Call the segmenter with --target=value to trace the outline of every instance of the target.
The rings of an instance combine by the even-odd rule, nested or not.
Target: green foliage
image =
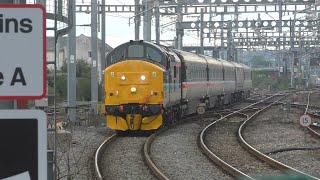
[[[82,60],[77,60],[76,63],[77,89],[76,87],[77,95],[77,100],[86,101],[90,101],[91,97],[91,89],[90,82],[91,68],[89,64],[86,61]],[[67,64],[64,60],[61,70],[57,71],[56,82],[56,93],[58,101],[66,100],[67,98]],[[47,71],[48,75],[48,88],[49,94],[53,94],[53,87],[54,83],[53,78],[53,73],[52,69]]]
[[[77,99],[81,101],[90,101],[91,99],[91,92],[90,79],[88,78],[78,78],[77,81]]]
[[[64,59],[63,64],[60,71],[66,73],[67,73],[67,60],[65,60]]]
[[[56,94],[58,98],[56,99],[62,100],[67,98],[67,79],[66,75],[58,75],[56,78]]]
[[[251,63],[252,67],[268,67],[270,66],[270,62],[266,60],[264,56],[260,55],[256,55],[251,59]]]
[[[77,77],[84,78],[90,78],[91,76],[91,68],[89,64],[87,62],[83,60],[78,60],[77,62],[76,75]]]
[[[273,76],[264,71],[253,71],[252,74],[252,83],[254,88],[266,89],[277,90],[287,90],[289,87],[289,78],[285,76]]]

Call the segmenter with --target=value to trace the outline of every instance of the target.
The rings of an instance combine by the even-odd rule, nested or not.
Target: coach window
[[[195,75],[194,73],[194,79],[197,80],[198,78],[198,71],[196,67],[195,66],[194,71]]]
[[[197,67],[196,70],[197,76],[196,74],[197,80],[199,80],[200,74],[199,69]]]
[[[144,46],[140,45],[130,45],[128,48],[128,57],[132,57],[135,58],[135,57],[139,58],[144,57]]]
[[[176,78],[177,74],[177,69],[175,65],[174,67],[174,78]]]
[[[219,72],[217,67],[215,67],[215,71],[214,76],[215,76],[215,80],[219,80]]]

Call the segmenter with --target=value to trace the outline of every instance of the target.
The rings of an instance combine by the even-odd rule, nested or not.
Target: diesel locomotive
[[[142,131],[155,130],[161,127],[163,124],[170,123],[184,116],[195,113],[202,114],[208,109],[228,104],[249,96],[252,85],[250,68],[243,64],[228,61],[195,54],[188,52],[168,48],[164,46],[143,41],[131,41],[118,46],[105,57],[108,64],[104,71],[105,84],[104,88],[105,94],[105,106],[107,126],[112,129],[120,131]]]

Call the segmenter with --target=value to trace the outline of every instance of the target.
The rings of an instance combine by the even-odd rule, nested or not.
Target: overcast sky
[[[123,14],[115,13],[107,13],[106,16],[106,41],[110,46],[114,47],[130,40],[134,39],[134,22],[132,17],[129,26],[129,18],[133,16],[135,14],[131,13],[121,13]],[[77,25],[86,24],[90,24],[91,18],[91,14],[77,13]],[[107,5],[108,4],[134,4],[134,0],[106,0]],[[91,36],[91,32],[90,27],[79,27],[78,25],[77,30],[77,35],[84,34],[88,36]],[[90,0],[77,0],[78,5],[79,4],[90,4]],[[100,38],[101,36],[101,32],[102,31],[98,32]],[[142,31],[142,26],[141,29]]]

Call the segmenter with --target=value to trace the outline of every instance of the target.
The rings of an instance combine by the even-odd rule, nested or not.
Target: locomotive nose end
[[[118,63],[108,67],[105,71],[105,83],[106,81],[105,92],[106,93],[105,100],[106,111],[108,115],[107,120],[108,127],[113,129],[126,131],[127,130],[133,131],[136,130],[151,130],[158,129],[162,124],[162,112],[161,110],[164,97],[163,92],[163,75],[164,69],[154,64],[145,61],[137,60],[131,60]],[[123,107],[122,110],[118,108]]]

